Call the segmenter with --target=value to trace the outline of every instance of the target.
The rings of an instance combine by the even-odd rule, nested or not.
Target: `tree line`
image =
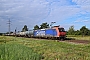
[[[67,35],[80,35],[84,36],[88,35],[86,36],[90,35],[90,31],[87,27],[86,29],[86,26],[82,26],[79,30],[75,30],[74,27],[75,26],[70,26],[68,31],[66,31],[67,33]],[[46,22],[47,23],[42,23],[40,26],[36,25],[35,25],[33,30],[42,29],[46,28],[50,28],[50,25]],[[23,25],[25,26],[22,28],[22,31],[28,31],[27,25]]]
[[[36,25],[35,25],[33,30],[42,29],[46,28],[50,28],[49,24],[46,22],[44,24],[43,22],[40,26]],[[28,31],[27,25],[24,25],[23,29],[22,27],[22,32],[27,31]]]
[[[82,26],[79,30],[75,30],[74,27],[75,26],[70,26],[68,32],[67,30],[67,35],[80,35],[84,36],[88,35],[86,36],[90,35],[90,31],[87,27],[86,29],[86,26]]]

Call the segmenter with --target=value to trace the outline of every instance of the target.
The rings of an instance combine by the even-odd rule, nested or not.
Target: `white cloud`
[[[79,5],[90,5],[90,0],[72,0],[72,2],[74,2]]]
[[[76,14],[80,11],[80,9],[72,6],[62,6],[60,7],[53,7],[50,14],[47,18],[46,20],[49,21],[47,20],[52,21],[54,21],[59,22],[63,20],[65,20],[70,17]]]
[[[41,24],[43,22],[50,22],[54,21],[58,23],[68,19],[69,18],[75,15],[75,16],[80,15],[80,16],[85,15],[85,17],[90,17],[86,14],[90,12],[90,8],[88,7],[90,7],[89,2],[90,4],[90,0],[8,0],[10,1],[6,0],[1,0],[0,3],[0,19],[7,21],[9,18],[12,20],[13,26],[16,26],[21,27],[25,24],[26,24],[31,27],[28,28],[30,28],[37,24]],[[86,21],[90,18],[86,19],[81,19],[79,20],[83,20],[83,22],[88,22]],[[76,17],[76,22],[78,22],[78,21],[80,17]],[[0,22],[1,25],[3,22]]]
[[[82,10],[88,12],[90,12],[90,5],[84,5],[86,6],[81,6]]]
[[[84,22],[85,23],[86,22],[90,22],[89,20],[77,20],[73,22],[77,23]]]
[[[90,22],[89,20],[83,20],[83,22]]]
[[[21,22],[21,23],[25,21],[19,21],[17,22]]]
[[[72,0],[72,2],[74,2],[78,5],[76,6],[80,6],[81,10],[85,11],[90,12],[90,0]]]

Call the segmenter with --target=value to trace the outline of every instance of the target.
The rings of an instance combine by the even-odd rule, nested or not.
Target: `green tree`
[[[80,31],[79,30],[75,31],[74,35],[75,34],[76,35],[81,35]]]
[[[27,25],[24,25],[23,29],[22,27],[22,32],[28,31]]]
[[[49,24],[46,22],[47,23],[43,23],[40,25],[40,29],[49,28]]]
[[[81,27],[80,31],[82,35],[83,36],[88,35],[89,30],[90,29],[86,28],[86,26],[82,26],[84,27]]]
[[[90,31],[89,29],[88,34],[90,37]]]
[[[34,26],[34,30],[36,30],[40,28],[38,27],[40,26],[36,25]]]
[[[74,26],[70,26],[69,30],[68,31],[68,35],[74,35],[75,30],[74,32]]]

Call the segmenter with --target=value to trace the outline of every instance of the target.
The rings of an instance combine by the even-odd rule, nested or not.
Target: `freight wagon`
[[[34,31],[35,30],[33,30],[26,31],[26,35],[25,33],[26,37],[33,37]]]
[[[23,32],[19,32],[15,34],[16,36],[23,37],[31,37],[38,38],[42,38],[55,39],[61,39],[61,40],[66,38],[66,33],[63,27],[55,26],[51,28],[41,29],[35,30],[31,30]]]

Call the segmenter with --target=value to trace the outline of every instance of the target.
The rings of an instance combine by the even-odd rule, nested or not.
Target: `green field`
[[[47,40],[41,39],[43,40],[31,38],[26,38],[14,37],[0,36],[0,60],[90,60],[90,44],[78,44],[74,43],[73,45],[73,43],[69,43],[64,41],[59,42],[55,40]]]

